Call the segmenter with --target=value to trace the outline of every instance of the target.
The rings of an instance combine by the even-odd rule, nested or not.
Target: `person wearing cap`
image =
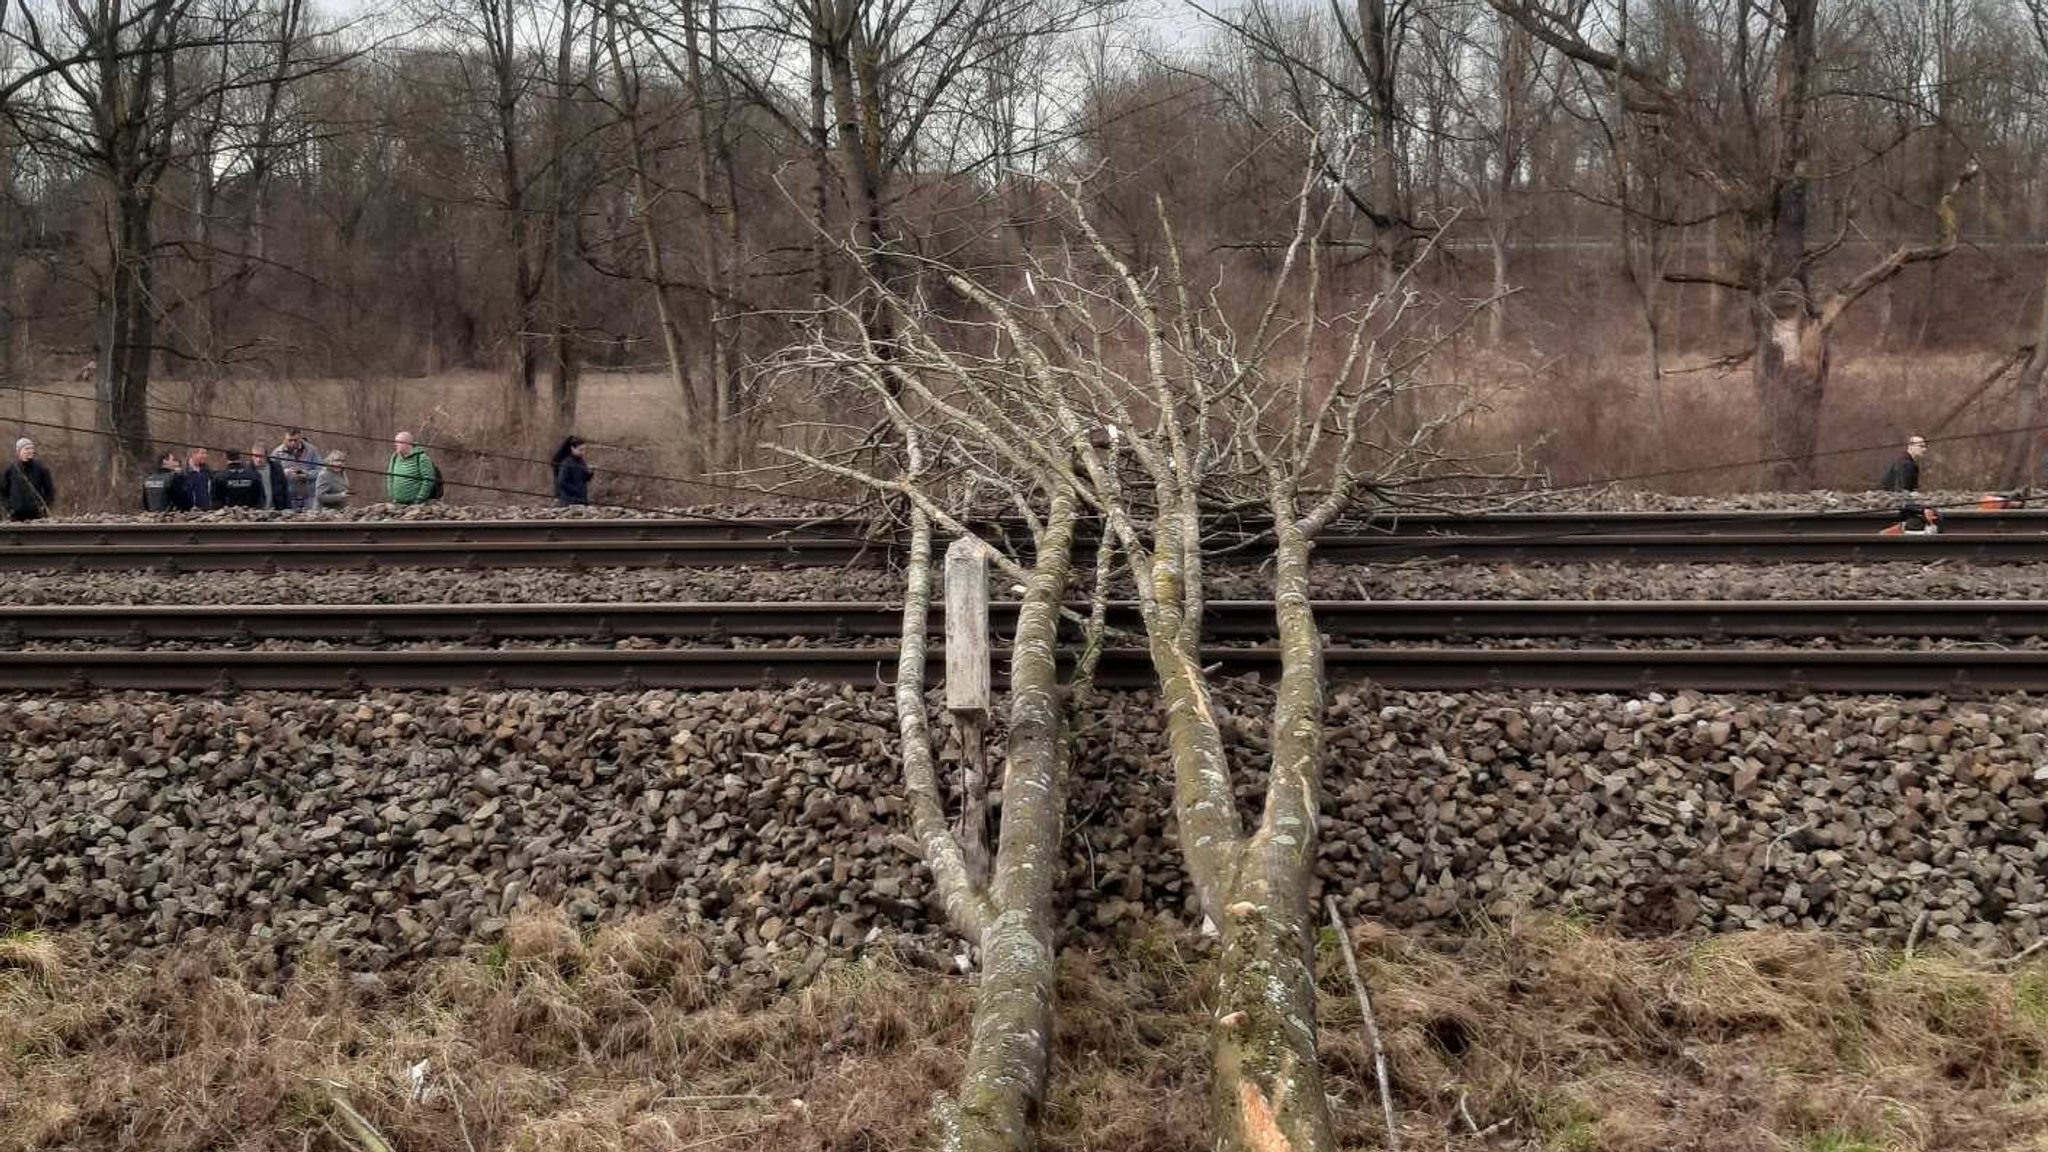
[[[394,436],[394,452],[389,461],[386,476],[389,501],[401,505],[425,504],[436,496],[438,475],[435,465],[424,449],[416,448],[411,432],[401,431]]]
[[[1904,454],[1890,465],[1881,478],[1880,488],[1886,491],[1914,492],[1920,488],[1920,460],[1927,452],[1927,443],[1924,437],[1916,435],[1909,437]]]
[[[50,515],[54,509],[55,495],[54,477],[49,468],[36,459],[36,445],[32,438],[22,437],[15,442],[13,456],[4,472],[0,474],[0,508],[7,518],[20,521],[37,520]]]

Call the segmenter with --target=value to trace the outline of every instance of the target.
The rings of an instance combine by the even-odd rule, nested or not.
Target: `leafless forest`
[[[2048,348],[2042,241],[2048,222],[2048,0],[1254,0],[1145,7],[1087,0],[401,0],[377,11],[312,7],[303,0],[26,0],[6,13],[0,325],[0,416],[113,476],[170,439],[214,435],[219,413],[332,426],[377,441],[460,379],[460,411],[442,432],[525,451],[567,427],[597,426],[648,466],[701,473],[758,464],[760,441],[831,410],[830,389],[780,394],[763,367],[822,323],[852,324],[886,350],[891,320],[868,290],[877,283],[949,307],[943,267],[1015,290],[1027,260],[1066,247],[1061,191],[1071,192],[1133,268],[1158,267],[1172,231],[1194,285],[1225,309],[1254,308],[1289,239],[1304,171],[1315,173],[1319,243],[1336,256],[1323,296],[1335,310],[1405,276],[1472,322],[1430,369],[1478,398],[1462,436],[1564,482],[1646,474],[1674,489],[1864,484],[1908,431],[1936,437],[1935,483],[2012,483],[2032,477]]]

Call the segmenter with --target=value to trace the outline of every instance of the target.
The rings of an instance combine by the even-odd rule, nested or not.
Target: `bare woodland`
[[[974,1030],[962,1080],[937,1111],[944,1147],[1031,1149],[1049,1082],[1065,777],[1112,586],[1136,598],[1156,692],[1165,712],[1181,861],[1218,940],[1210,996],[1211,1128],[1217,1148],[1306,1152],[1335,1146],[1318,1056],[1311,866],[1316,854],[1326,687],[1308,578],[1316,534],[1345,513],[1462,471],[1453,443],[1484,390],[1437,387],[1455,353],[1471,374],[1592,352],[1629,363],[1614,392],[1646,396],[1657,423],[1672,380],[1709,370],[1741,379],[1767,481],[1810,485],[1842,359],[1932,350],[1981,354],[1999,371],[1942,399],[2004,405],[2006,470],[2032,469],[2048,337],[2039,241],[2048,220],[2048,0],[1497,0],[1192,3],[1166,20],[1105,0],[420,0],[349,17],[290,0],[25,0],[0,19],[6,186],[0,190],[0,369],[12,383],[46,382],[53,364],[90,364],[105,471],[138,468],[154,454],[152,386],[180,381],[201,401],[222,382],[487,369],[502,379],[508,437],[574,428],[594,372],[658,371],[680,403],[682,426],[657,430],[697,473],[779,463],[887,498],[912,529],[896,699],[914,845],[978,967]],[[999,818],[989,843],[989,773],[943,781],[924,677],[934,537],[966,537],[990,508],[1021,517],[1029,541],[976,543],[1023,602],[1008,658]],[[1203,651],[1205,527],[1225,511],[1266,523],[1281,666],[1261,787],[1233,772]],[[823,439],[780,433],[792,411],[835,413]]]
[[[489,371],[503,378],[510,435],[574,425],[586,375],[622,369],[662,374],[677,397],[683,427],[662,430],[691,472],[748,465],[785,413],[761,385],[764,363],[844,308],[884,348],[895,336],[870,280],[950,306],[935,263],[1008,287],[1056,232],[1060,188],[1072,186],[1111,249],[1146,267],[1165,249],[1160,219],[1174,220],[1190,283],[1215,287],[1226,310],[1251,307],[1286,249],[1301,167],[1314,166],[1333,207],[1319,216],[1331,300],[1365,296],[1406,273],[1427,238],[1442,236],[1430,289],[1488,305],[1473,372],[1581,387],[1585,405],[1666,417],[1666,396],[1703,375],[1747,383],[1738,417],[1774,485],[1810,483],[1823,420],[1843,358],[1962,353],[1978,359],[1931,385],[1935,407],[1872,426],[1926,431],[1967,400],[2020,430],[2006,446],[2009,471],[2028,467],[2039,410],[2042,178],[2048,58],[2039,0],[1682,0],[1676,3],[1508,0],[1198,3],[1164,13],[1103,0],[404,0],[382,9],[323,10],[299,0],[26,0],[2,20],[6,180],[0,194],[0,370],[15,382],[94,378],[105,462],[139,463],[151,450],[150,384],[181,383],[203,408],[216,382]]]

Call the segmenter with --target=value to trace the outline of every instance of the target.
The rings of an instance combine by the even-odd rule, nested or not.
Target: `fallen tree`
[[[1006,873],[1057,850],[1057,827],[1042,820],[1066,755],[1044,695],[1077,514],[1104,526],[1096,565],[1098,609],[1115,566],[1133,583],[1166,719],[1181,851],[1202,908],[1221,936],[1213,1014],[1213,1118],[1218,1148],[1302,1152],[1335,1146],[1317,1052],[1310,879],[1316,851],[1326,685],[1308,579],[1315,536],[1356,505],[1389,498],[1442,471],[1441,433],[1464,414],[1459,403],[1429,403],[1419,369],[1486,301],[1442,311],[1416,284],[1420,260],[1354,307],[1325,299],[1322,236],[1335,203],[1311,171],[1300,186],[1293,238],[1256,312],[1242,318],[1190,284],[1168,220],[1165,267],[1132,269],[1094,228],[1076,196],[1068,196],[1069,245],[1031,258],[1007,287],[928,261],[921,270],[971,306],[953,317],[879,283],[870,288],[892,313],[898,335],[885,350],[828,325],[796,361],[804,373],[856,380],[887,411],[908,461],[900,474],[784,448],[811,468],[859,482],[909,505],[914,539],[897,697],[919,838],[957,924],[983,947],[975,1042],[948,1143],[960,1147],[1026,1147],[1018,1121],[1042,1095],[1050,991],[1031,974],[1049,972],[1050,952],[1035,929],[997,938],[994,927],[1032,916],[1051,891]],[[965,506],[972,493],[999,495],[1032,525],[1034,564],[1004,557],[1000,567],[1026,591],[1012,669],[1011,744],[994,889],[979,893],[947,834],[930,785],[920,674],[931,524],[971,537]],[[1223,510],[1260,510],[1271,523],[1272,590],[1282,655],[1262,808],[1246,826],[1209,673],[1201,666],[1206,522]],[[1000,1114],[1000,1143],[966,1123]],[[1088,622],[1087,653],[1102,643],[1100,610]],[[1023,902],[1007,913],[990,898],[1006,890]]]

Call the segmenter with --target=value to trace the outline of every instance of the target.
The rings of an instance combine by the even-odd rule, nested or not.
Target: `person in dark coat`
[[[1924,437],[1916,435],[1909,438],[1904,454],[1890,465],[1881,478],[1880,488],[1887,491],[1918,492],[1920,485],[1920,460],[1927,452],[1927,443]]]
[[[214,506],[222,508],[264,508],[266,497],[262,478],[240,451],[229,451],[227,467],[214,480]]]
[[[160,461],[158,470],[143,480],[143,507],[146,512],[161,513],[190,510],[192,505],[180,460],[176,452],[166,452]]]
[[[209,511],[215,507],[215,473],[208,464],[208,453],[206,449],[194,447],[188,452],[187,467],[183,475],[191,509],[195,511]]]
[[[251,448],[249,456],[251,466],[258,474],[264,485],[265,501],[262,507],[272,510],[289,510],[291,506],[291,497],[287,472],[282,463],[276,459],[259,443]]]
[[[15,442],[14,457],[0,476],[0,508],[7,518],[19,521],[42,519],[53,512],[56,495],[53,475],[47,466],[36,459],[36,444],[31,438],[23,437]]]
[[[573,435],[565,439],[552,458],[555,474],[554,490],[558,504],[562,506],[581,506],[590,504],[589,487],[593,472],[587,461],[585,440]]]

